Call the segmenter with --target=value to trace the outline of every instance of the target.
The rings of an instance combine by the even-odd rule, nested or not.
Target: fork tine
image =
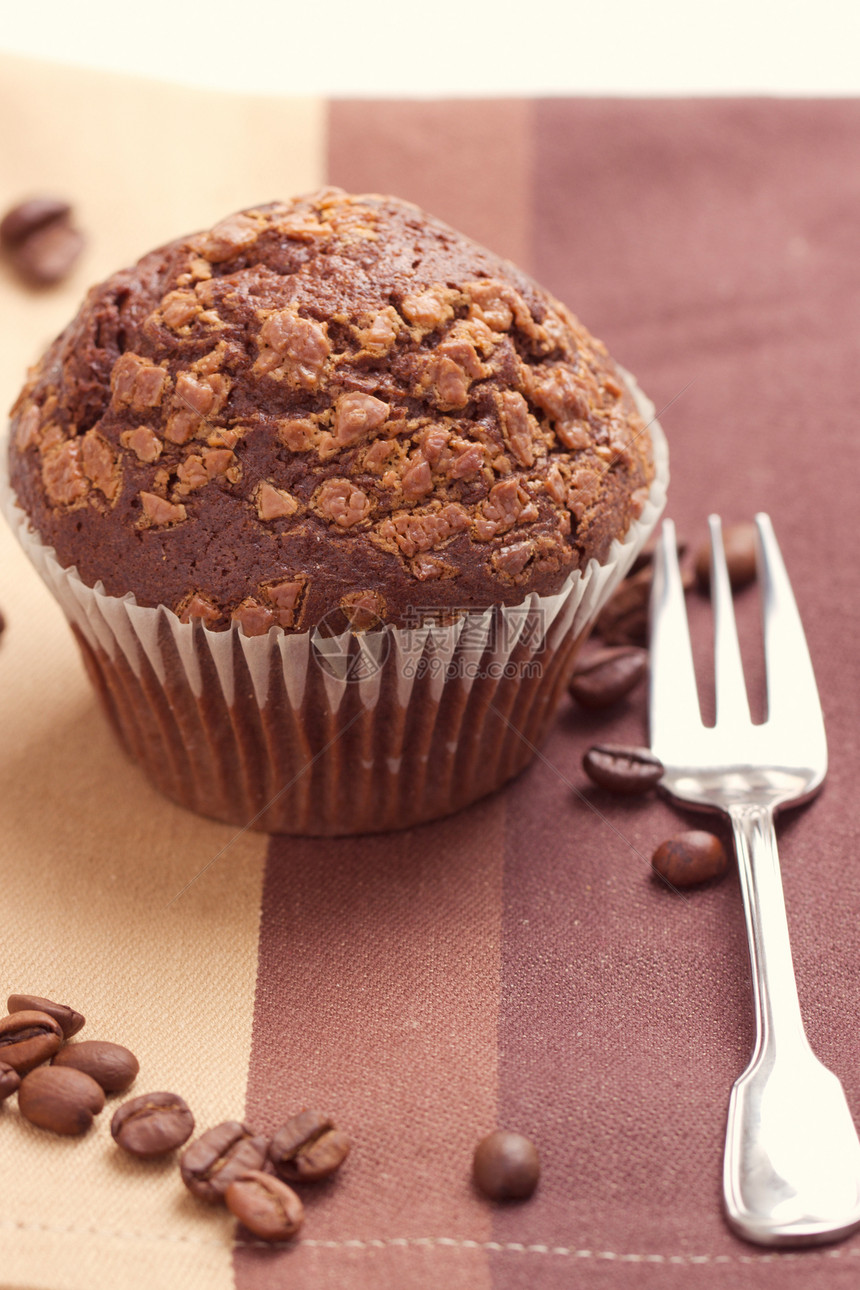
[[[670,748],[674,738],[700,725],[701,719],[682,581],[679,567],[674,522],[665,519],[654,557],[654,572],[651,600],[651,625],[650,646],[651,660],[649,712],[651,744],[657,750]]]
[[[755,516],[759,538],[759,574],[762,582],[765,656],[767,677],[767,719],[789,722],[796,728],[803,728],[809,739],[819,741],[822,754],[826,758],[826,742],[821,706],[809,651],[796,602],[769,516],[760,512]]]
[[[711,541],[711,595],[714,625],[716,723],[728,722],[737,727],[751,722],[750,713],[736,626],[731,589],[726,565],[720,517],[712,514],[708,519]]]

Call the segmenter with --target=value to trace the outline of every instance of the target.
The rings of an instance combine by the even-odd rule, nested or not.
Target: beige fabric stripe
[[[89,1017],[83,1036],[124,1042],[140,1057],[141,1069],[133,1093],[170,1088],[185,1095],[202,1126],[242,1115],[250,1044],[265,837],[235,831],[190,815],[159,797],[120,752],[96,706],[63,618],[7,531],[0,523],[0,604],[9,624],[0,645],[0,890],[3,894],[2,989],[41,993],[74,1004]],[[169,237],[201,226],[240,206],[318,186],[322,171],[323,112],[321,103],[236,99],[0,58],[0,207],[28,193],[49,191],[71,198],[92,241],[74,280],[55,292],[33,294],[20,287],[4,268],[0,277],[0,396],[8,407],[23,378],[25,364],[71,315],[86,285]],[[90,1290],[95,1286],[228,1290],[232,1285],[232,1224],[225,1211],[204,1208],[184,1191],[174,1161],[146,1165],[120,1156],[109,1136],[109,1118],[122,1097],[112,1099],[93,1131],[83,1140],[57,1139],[21,1121],[13,1097],[0,1114],[0,1286]],[[167,903],[227,845],[229,849],[173,905]]]
[[[24,368],[70,318],[88,287],[162,243],[209,225],[235,209],[311,190],[321,185],[324,162],[325,105],[322,100],[259,98],[220,94],[103,73],[90,72],[0,55],[0,210],[27,194],[54,194],[72,201],[90,242],[72,277],[60,288],[36,293],[22,291],[4,265],[0,273],[5,308],[0,327],[3,344],[0,394],[5,408],[19,387]]]
[[[120,752],[95,704],[69,631],[4,526],[0,547],[4,572],[2,603],[8,622],[0,658],[3,739],[0,751],[0,878],[4,907],[2,998],[18,989],[70,1002],[89,1018],[81,1038],[107,1038],[130,1046],[142,1065],[133,1093],[167,1088],[183,1093],[202,1125],[242,1113],[256,971],[256,943],[264,838],[246,834],[173,905],[167,903],[231,840],[231,829],[198,819],[161,799]],[[230,1286],[230,1226],[224,1214],[199,1213],[179,1182],[175,1162],[147,1166],[121,1158],[108,1133],[115,1097],[84,1140],[58,1140],[22,1121],[13,1098],[0,1117],[0,1284],[88,1290],[94,1285],[165,1286],[184,1259],[188,1264],[182,1285]]]

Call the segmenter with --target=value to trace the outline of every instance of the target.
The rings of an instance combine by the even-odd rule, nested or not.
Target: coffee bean
[[[595,631],[607,645],[643,645],[647,640],[649,607],[653,574],[652,569],[646,566],[634,575],[627,577],[621,582],[600,613],[595,624]]]
[[[475,1150],[473,1162],[473,1177],[478,1188],[490,1198],[498,1200],[527,1198],[533,1193],[539,1180],[540,1168],[539,1156],[536,1148],[530,1139],[518,1133],[507,1131],[495,1131],[483,1138]]]
[[[590,710],[603,709],[617,702],[635,688],[646,674],[648,666],[648,654],[646,650],[636,646],[618,646],[593,651],[576,664],[569,686],[570,695],[582,706]]]
[[[120,1106],[114,1114],[111,1123],[111,1134],[119,1146],[132,1155],[143,1158],[150,1158],[164,1155],[185,1143],[193,1132],[194,1118],[186,1102],[180,1096],[167,1092],[156,1092],[134,1098]]]
[[[52,198],[35,198],[18,204],[9,211],[0,224],[0,240],[9,258],[20,274],[33,285],[41,286],[56,283],[68,274],[84,245],[84,237],[70,222],[71,209],[68,203]]]
[[[96,1080],[106,1093],[114,1093],[124,1091],[134,1082],[139,1070],[138,1060],[130,1050],[121,1045],[105,1041],[89,1040],[65,1046],[57,1054],[52,1063],[56,1066],[64,1066],[82,1070]]]
[[[627,576],[634,575],[644,568],[652,566],[657,547],[662,539],[659,534],[655,534],[633,560]],[[681,560],[687,551],[687,542],[679,537],[676,543],[677,558]]]
[[[729,866],[728,857],[720,839],[707,831],[693,830],[679,834],[662,843],[653,853],[652,864],[655,871],[674,887],[684,888],[725,876]]]
[[[206,1131],[184,1151],[180,1161],[180,1171],[184,1183],[195,1196],[211,1203],[221,1202],[229,1184],[243,1172],[262,1170],[266,1161],[269,1142],[267,1137],[254,1134],[249,1127],[239,1122],[225,1122]]]
[[[230,1183],[225,1192],[225,1199],[228,1209],[246,1228],[260,1239],[268,1241],[288,1240],[296,1235],[302,1224],[304,1216],[303,1204],[298,1195],[280,1179],[259,1171],[246,1171]]]
[[[305,1109],[291,1119],[275,1133],[269,1147],[269,1157],[275,1167],[278,1176],[288,1181],[314,1181],[327,1177],[336,1171],[347,1157],[351,1144],[346,1134],[336,1129],[330,1118],[323,1113]]]
[[[17,1090],[21,1082],[21,1077],[15,1069],[4,1062],[0,1062],[0,1103]]]
[[[22,277],[34,286],[46,286],[56,284],[68,275],[84,246],[84,239],[80,232],[65,222],[57,221],[43,225],[9,250],[10,258]]]
[[[608,645],[646,645],[648,636],[650,600],[653,580],[653,566],[649,563],[623,579],[598,616],[593,630]],[[693,585],[694,575],[685,567],[681,567],[681,582],[685,592]]]
[[[733,589],[738,590],[754,581],[757,575],[757,529],[753,522],[742,522],[724,527],[722,532],[729,582]],[[710,584],[710,561],[711,551],[710,544],[703,544],[697,551],[695,557],[695,573],[697,582],[701,590],[708,591]]]
[[[38,197],[18,203],[7,212],[0,223],[0,243],[6,246],[11,246],[23,240],[38,229],[53,221],[67,219],[71,212],[70,204],[58,199],[47,197]]]
[[[22,1115],[33,1124],[61,1135],[80,1135],[92,1126],[94,1116],[103,1109],[105,1099],[103,1090],[91,1077],[76,1069],[47,1066],[32,1071],[23,1078],[18,1093],[18,1106]]]
[[[605,744],[590,747],[583,758],[583,768],[590,778],[600,786],[615,792],[627,794],[641,793],[655,787],[665,773],[662,763],[648,749]]]
[[[52,1016],[37,1010],[21,1010],[0,1019],[0,1059],[23,1076],[41,1063],[49,1061],[59,1049],[63,1039],[61,1026]]]
[[[54,1018],[61,1027],[64,1039],[68,1039],[80,1031],[86,1022],[84,1016],[65,1004],[57,1004],[45,998],[24,994],[13,994],[8,997],[7,1008],[9,1013],[33,1010],[42,1012]]]

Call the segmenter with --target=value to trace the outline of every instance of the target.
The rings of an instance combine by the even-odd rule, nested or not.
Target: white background
[[[856,0],[575,0],[496,0],[301,0],[191,0],[35,0],[0,3],[0,50],[227,90],[338,96],[435,95],[764,93],[814,95],[860,94],[860,3]]]

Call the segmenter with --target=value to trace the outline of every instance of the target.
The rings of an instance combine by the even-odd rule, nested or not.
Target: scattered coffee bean
[[[104,1041],[91,1040],[65,1046],[57,1054],[52,1063],[57,1066],[65,1066],[84,1071],[99,1083],[106,1093],[114,1093],[124,1091],[134,1082],[139,1070],[138,1060],[130,1050],[121,1045]]]
[[[647,641],[649,605],[653,575],[650,565],[635,574],[623,579],[597,618],[594,629],[607,645],[642,645]]]
[[[658,544],[661,540],[661,535],[656,533],[634,559],[627,576],[634,575],[644,568],[652,566]],[[687,549],[687,542],[679,537],[676,543],[677,554],[679,561],[683,559]]]
[[[103,1109],[105,1099],[103,1090],[89,1075],[75,1069],[47,1066],[33,1070],[23,1078],[18,1093],[18,1106],[21,1113],[31,1123],[58,1134],[67,1135],[80,1135],[92,1126],[94,1116]]]
[[[349,1153],[350,1141],[346,1134],[336,1129],[331,1119],[323,1113],[304,1109],[278,1130],[269,1145],[269,1156],[279,1177],[287,1181],[298,1182],[314,1181],[328,1177],[338,1169]]]
[[[530,1139],[518,1133],[507,1131],[495,1131],[483,1138],[475,1150],[473,1162],[473,1177],[478,1188],[490,1198],[498,1200],[527,1198],[533,1193],[539,1180],[540,1168],[539,1156],[536,1148]]]
[[[11,246],[21,241],[47,223],[68,218],[71,213],[71,206],[63,200],[47,197],[38,197],[21,202],[10,209],[0,222],[0,242],[5,246]]]
[[[662,843],[653,853],[652,864],[655,872],[675,887],[683,888],[710,881],[724,876],[729,866],[728,857],[720,839],[707,831],[691,830],[677,835]]]
[[[186,1102],[180,1096],[167,1092],[156,1092],[134,1098],[120,1106],[114,1114],[111,1123],[111,1134],[119,1146],[132,1155],[143,1158],[157,1157],[176,1149],[187,1141],[194,1129],[194,1118]]]
[[[61,1027],[64,1039],[68,1039],[80,1031],[86,1022],[84,1016],[65,1004],[57,1004],[42,997],[25,994],[11,994],[6,1002],[9,1014],[21,1011],[39,1011],[53,1017]]]
[[[206,1131],[184,1151],[180,1160],[180,1171],[184,1183],[195,1196],[210,1203],[220,1202],[230,1183],[244,1172],[262,1170],[266,1161],[269,1142],[267,1137],[254,1134],[249,1127],[239,1122],[225,1122]]]
[[[754,581],[757,575],[756,553],[757,549],[757,529],[753,522],[742,522],[732,525],[725,526],[722,532],[729,582],[733,589],[738,590]],[[696,580],[701,590],[708,591],[710,584],[710,569],[711,551],[710,544],[706,543],[697,550],[695,557],[695,570]]]
[[[302,1224],[304,1216],[303,1204],[298,1195],[280,1179],[259,1171],[246,1171],[232,1181],[225,1191],[225,1201],[230,1211],[246,1228],[260,1239],[268,1241],[288,1240],[297,1234]]]
[[[23,1076],[41,1063],[49,1061],[59,1049],[64,1039],[60,1025],[52,1016],[37,1010],[21,1010],[0,1019],[0,1059]]]
[[[648,749],[605,744],[597,744],[588,749],[583,759],[583,768],[590,778],[601,787],[620,793],[631,794],[646,792],[657,785],[665,772],[662,763]]]
[[[0,1103],[17,1090],[21,1082],[21,1077],[15,1069],[4,1062],[0,1061]]]
[[[617,702],[635,688],[644,677],[648,667],[648,654],[645,649],[635,646],[616,646],[593,651],[576,664],[569,686],[570,695],[582,706],[590,710],[603,709]]]
[[[593,631],[608,645],[643,645],[647,644],[650,601],[653,578],[653,564],[648,563],[622,581],[597,618]],[[689,590],[695,581],[693,573],[685,567],[681,567],[681,579],[684,590]]]
[[[13,263],[22,277],[35,286],[46,286],[56,284],[68,275],[84,246],[84,239],[79,231],[65,223],[59,222],[45,225],[30,235],[11,250],[10,255]]]
[[[9,211],[0,223],[0,241],[12,263],[23,277],[33,285],[41,286],[55,284],[67,275],[84,246],[84,236],[70,223],[71,209],[68,203],[52,198],[35,198],[18,204]]]

